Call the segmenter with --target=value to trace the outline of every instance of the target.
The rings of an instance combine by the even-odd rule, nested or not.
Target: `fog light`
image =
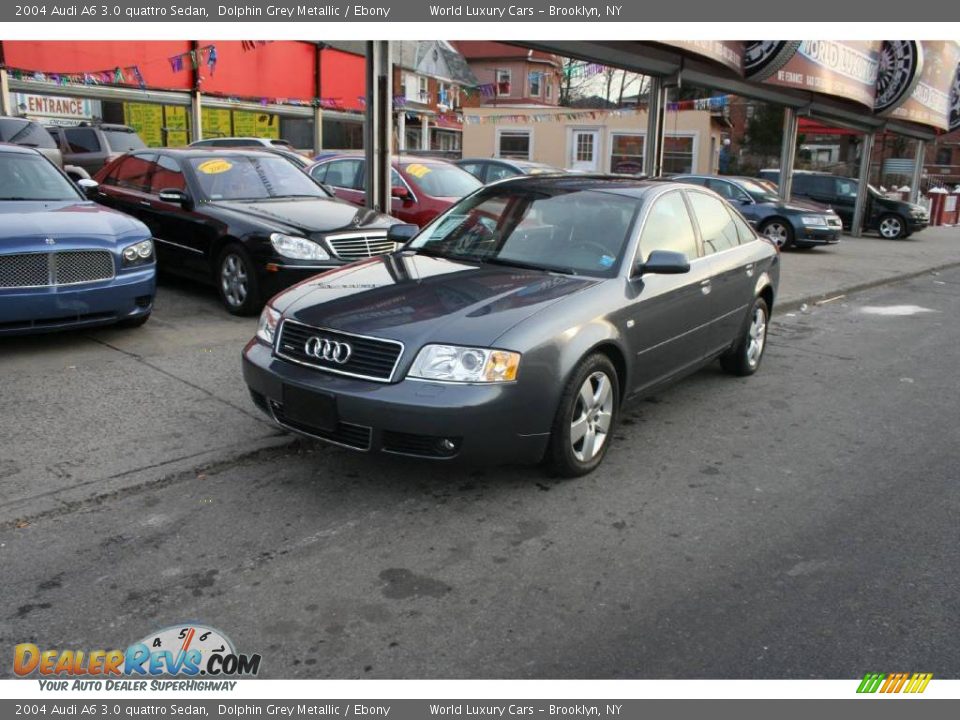
[[[448,438],[445,438],[440,441],[440,446],[444,451],[451,452],[456,449],[456,443],[452,440]]]

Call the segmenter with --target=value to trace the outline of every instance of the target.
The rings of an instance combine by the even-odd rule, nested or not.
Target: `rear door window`
[[[132,155],[123,160],[116,171],[115,186],[122,188],[142,192],[148,191],[150,176],[156,157],[155,155]]]
[[[101,145],[96,133],[92,128],[66,128],[64,133],[70,152],[81,154],[86,153],[93,153],[101,151]]]
[[[730,213],[724,203],[715,197],[699,192],[690,192],[688,195],[699,226],[705,253],[710,254],[723,251],[739,245],[739,235]]]
[[[335,187],[358,190],[362,190],[362,176],[361,171],[362,161],[358,159],[344,159],[340,160],[334,160],[327,164],[327,169],[324,182]]]
[[[176,160],[168,156],[158,156],[150,182],[150,193],[157,196],[161,190],[175,190],[186,191],[186,182],[182,171]]]

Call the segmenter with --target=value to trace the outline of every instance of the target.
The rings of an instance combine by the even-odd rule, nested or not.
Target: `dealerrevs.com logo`
[[[239,654],[230,640],[220,631],[208,626],[191,623],[164,628],[121,650],[44,649],[33,643],[18,644],[14,651],[14,673],[19,677],[38,675],[47,689],[147,690],[147,681],[135,679],[168,677],[195,680],[203,676],[204,682],[179,683],[175,685],[158,681],[152,681],[149,689],[211,690],[216,689],[231,689],[235,682],[218,682],[221,678],[254,677],[260,670],[261,654]],[[74,680],[57,680],[53,678],[68,678]]]
[[[870,694],[874,693],[889,694],[903,693],[908,694],[922,694],[933,677],[932,673],[866,673],[856,692]]]

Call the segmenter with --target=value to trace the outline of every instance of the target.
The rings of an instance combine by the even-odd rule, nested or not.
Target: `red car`
[[[392,186],[392,202],[389,214],[405,222],[423,227],[461,198],[482,186],[481,182],[472,175],[451,163],[441,159],[400,156],[393,159]],[[344,154],[325,157],[304,170],[314,179],[334,189],[337,196],[362,207],[365,201],[365,158],[357,155]]]

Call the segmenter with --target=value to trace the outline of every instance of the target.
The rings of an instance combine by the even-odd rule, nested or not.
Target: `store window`
[[[460,141],[461,137],[461,133],[454,131],[450,131],[436,130],[434,136],[434,140],[432,149],[437,150],[451,152],[459,151],[461,145]]]
[[[531,148],[532,142],[531,131],[525,130],[501,130],[498,135],[497,157],[512,159],[518,159],[527,160],[531,159]]]
[[[639,174],[643,172],[644,136],[639,134],[616,133],[612,137],[611,148],[610,171],[614,173],[631,174]]]
[[[496,72],[497,96],[509,96],[511,93],[512,71],[508,69],[498,69]]]
[[[533,72],[529,74],[529,91],[531,97],[539,97],[541,94],[541,83],[543,76],[543,74],[539,72]]]
[[[694,138],[690,136],[666,136],[664,140],[663,166],[662,170],[664,174],[680,174],[694,172]]]

